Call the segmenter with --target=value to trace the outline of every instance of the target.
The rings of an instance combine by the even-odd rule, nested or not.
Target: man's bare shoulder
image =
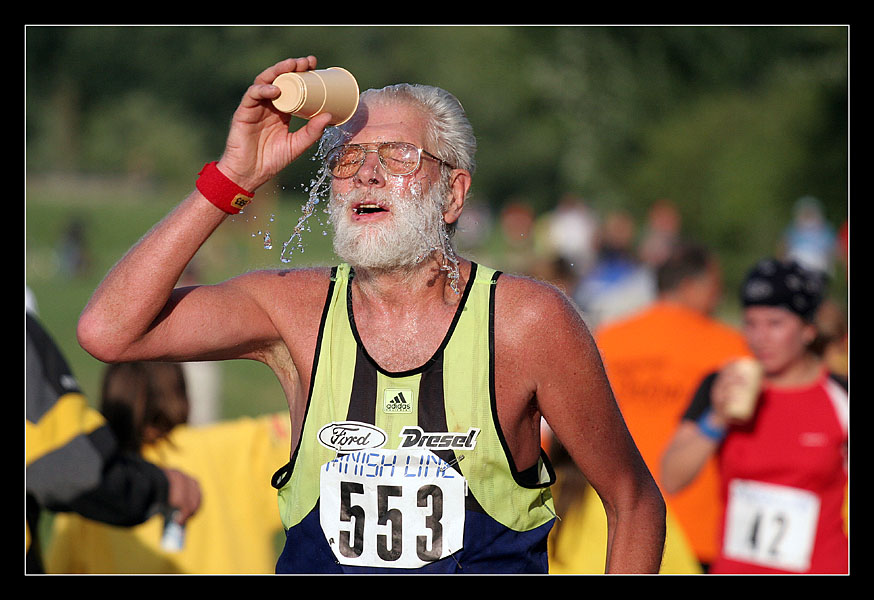
[[[503,398],[535,398],[543,413],[557,399],[576,397],[574,390],[602,379],[602,373],[598,372],[599,358],[592,336],[575,305],[560,289],[548,283],[527,277],[502,275],[498,280],[495,296],[495,360],[498,389],[504,391]]]
[[[230,280],[228,284],[275,292],[280,290],[287,291],[296,290],[302,293],[317,291],[324,291],[320,288],[326,288],[330,282],[331,272],[331,267],[312,267],[310,268],[276,269],[263,269],[250,271],[239,275]]]
[[[223,284],[239,290],[270,313],[278,311],[299,314],[303,316],[322,310],[330,283],[331,267],[314,267],[312,268],[277,269],[254,270],[237,276]]]
[[[516,348],[526,348],[530,350],[543,346],[548,348],[588,346],[591,335],[578,310],[566,294],[552,284],[524,276],[503,274],[498,280],[495,301],[495,333],[497,346],[509,349]]]
[[[239,275],[234,279],[246,279],[252,281],[275,281],[279,280],[294,281],[316,281],[329,279],[331,275],[331,267],[303,267],[299,268],[280,268],[252,270]]]
[[[496,313],[500,312],[506,318],[530,325],[555,323],[559,322],[583,324],[579,313],[567,295],[552,284],[526,276],[503,273],[498,280],[496,292]]]

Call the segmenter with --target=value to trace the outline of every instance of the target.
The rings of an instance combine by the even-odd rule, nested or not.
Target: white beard
[[[333,248],[337,256],[355,268],[392,271],[408,269],[419,263],[435,250],[441,250],[446,256],[447,250],[451,250],[442,212],[445,191],[441,185],[435,185],[425,194],[420,191],[412,190],[402,196],[395,194],[385,196],[371,189],[357,189],[345,194],[335,195],[332,190],[330,201],[330,220],[334,230]],[[350,207],[365,198],[369,201],[383,201],[391,210],[391,217],[385,222],[360,225],[352,222],[348,217]]]

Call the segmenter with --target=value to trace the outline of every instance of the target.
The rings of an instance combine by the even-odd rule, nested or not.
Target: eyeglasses
[[[392,175],[401,176],[409,175],[418,169],[423,155],[451,168],[450,164],[411,143],[403,142],[383,142],[363,144],[347,144],[338,146],[329,151],[325,159],[325,164],[333,176],[340,178],[347,178],[355,176],[366,159],[366,154],[375,152],[381,165],[386,172]]]

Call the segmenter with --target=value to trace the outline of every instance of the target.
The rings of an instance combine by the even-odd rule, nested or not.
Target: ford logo
[[[351,421],[330,423],[321,428],[318,433],[318,441],[327,448],[341,452],[351,452],[382,447],[387,442],[387,434],[379,428],[366,423]]]

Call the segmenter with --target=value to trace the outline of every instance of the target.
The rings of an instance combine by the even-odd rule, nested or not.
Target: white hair
[[[426,118],[425,139],[429,146],[427,150],[456,168],[464,169],[473,173],[476,167],[475,156],[477,144],[473,129],[459,100],[453,95],[438,87],[419,84],[400,83],[379,89],[370,89],[363,92],[360,97],[359,111],[346,124],[327,129],[322,139],[321,148],[325,153],[336,145],[344,143],[361,119],[366,117],[365,107],[369,104],[390,104],[403,103],[420,109]]]

